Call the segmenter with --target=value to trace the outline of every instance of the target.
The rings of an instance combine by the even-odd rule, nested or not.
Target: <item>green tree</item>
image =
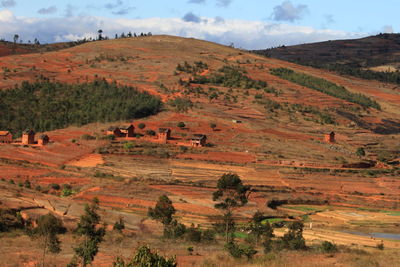
[[[104,30],[100,29],[98,31],[98,40],[103,40],[103,36],[102,35],[103,31]]]
[[[177,125],[177,127],[181,128],[182,129],[187,125],[183,122],[179,122]]]
[[[300,250],[306,248],[305,240],[302,234],[303,232],[304,224],[301,222],[295,221],[297,222],[292,222],[289,226],[289,231],[283,235],[282,240],[285,248],[296,250]]]
[[[101,218],[98,214],[99,206],[99,200],[95,197],[90,205],[86,204],[84,214],[80,218],[76,231],[77,234],[83,237],[82,242],[76,247],[74,249],[76,256],[80,259],[82,266],[86,266],[86,265],[91,263],[98,252],[99,245],[103,240],[105,233],[105,226],[99,228],[98,225],[100,224]]]
[[[357,147],[356,154],[358,157],[362,157],[366,155],[364,148],[360,147],[358,149]]]
[[[18,41],[19,37],[19,35],[17,34],[15,34],[13,38],[14,42],[15,45]]]
[[[229,243],[229,237],[230,223],[233,219],[232,217],[233,211],[239,207],[243,206],[248,203],[248,198],[250,191],[250,186],[243,185],[243,184],[240,178],[237,174],[230,173],[226,173],[221,176],[217,183],[217,190],[213,194],[213,201],[220,201],[219,203],[215,204],[215,208],[219,209],[223,212],[224,216],[225,228],[226,242]]]
[[[257,211],[253,216],[249,226],[249,230],[251,231],[250,235],[254,237],[256,245],[257,246],[261,238],[264,238],[265,242],[264,243],[268,242],[274,235],[273,230],[269,222],[268,221],[264,221],[264,214],[261,212]]]
[[[119,231],[118,232],[122,233],[122,230],[125,229],[125,223],[123,217],[121,217],[114,223],[113,230]]]
[[[180,237],[184,234],[186,230],[185,226],[172,217],[176,212],[175,208],[173,207],[172,202],[166,195],[161,195],[154,208],[148,208],[148,215],[149,217],[162,223],[164,227],[164,236],[168,238],[175,238]]]
[[[167,258],[159,255],[155,252],[152,252],[148,246],[142,246],[137,249],[136,253],[132,259],[126,262],[121,257],[117,257],[117,258],[113,264],[114,267],[171,267],[176,267],[177,263],[175,257]]]
[[[42,257],[42,266],[45,266],[45,261],[46,253],[48,252],[52,253],[57,254],[61,251],[60,242],[58,235],[65,232],[65,228],[64,228],[61,220],[53,215],[54,214],[48,213],[50,214],[40,216],[37,222],[37,227],[32,230],[30,234],[33,239],[39,240],[40,244],[43,248]]]

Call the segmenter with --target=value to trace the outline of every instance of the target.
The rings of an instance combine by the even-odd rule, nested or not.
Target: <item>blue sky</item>
[[[397,14],[400,4],[399,0],[386,0],[382,1],[340,0],[333,1],[319,0],[162,0],[72,0],[68,1],[40,0],[0,0],[0,38],[10,39],[16,33],[26,40],[37,38],[43,42],[64,41],[93,36],[99,27],[107,34],[113,37],[117,32],[128,31],[145,32],[150,31],[156,34],[169,34],[199,38],[226,44],[234,43],[236,46],[250,49],[327,40],[332,39],[355,38],[385,32],[393,32],[400,28],[400,21]]]

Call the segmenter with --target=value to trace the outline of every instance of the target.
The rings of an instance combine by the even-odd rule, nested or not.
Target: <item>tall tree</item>
[[[15,34],[13,38],[14,42],[15,45],[18,41],[19,37],[19,35],[17,34]]]
[[[243,206],[248,203],[248,198],[250,191],[250,186],[243,185],[243,184],[240,178],[237,174],[230,173],[226,173],[221,176],[217,183],[217,190],[213,194],[213,201],[219,201],[219,203],[215,204],[215,208],[219,209],[223,212],[225,227],[226,242],[229,242],[229,228],[230,223],[233,219],[233,211],[239,207]]]
[[[57,254],[61,251],[60,242],[58,235],[65,232],[65,228],[64,228],[61,220],[50,213],[46,215],[40,216],[37,222],[37,227],[31,231],[31,237],[35,239],[39,240],[40,244],[43,248],[42,257],[42,266],[45,266],[45,261],[46,253],[48,252],[52,253]]]
[[[100,29],[98,31],[98,40],[103,40],[103,36],[102,35],[103,31],[104,30]]]
[[[77,235],[83,236],[82,242],[76,247],[74,249],[76,256],[80,259],[82,266],[86,266],[86,265],[91,263],[98,252],[99,245],[103,240],[105,233],[105,226],[99,227],[100,222],[101,218],[98,214],[99,204],[99,200],[95,197],[90,205],[86,204],[85,207],[85,212],[80,218],[76,231]],[[72,263],[71,266],[77,265]]]

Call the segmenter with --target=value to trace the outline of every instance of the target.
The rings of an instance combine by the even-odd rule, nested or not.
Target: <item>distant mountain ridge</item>
[[[253,52],[266,56],[296,63],[304,65],[308,65],[320,67],[335,65],[348,65],[354,67],[358,67],[365,68],[391,64],[397,65],[400,61],[400,34],[380,34],[375,36],[371,36],[359,39],[343,40],[329,41],[314,43],[291,46],[284,46],[262,50],[254,50]]]

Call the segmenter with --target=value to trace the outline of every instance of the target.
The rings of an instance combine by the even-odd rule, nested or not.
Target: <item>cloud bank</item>
[[[354,38],[365,36],[365,34],[331,30],[327,29],[316,29],[311,27],[253,21],[224,19],[220,17],[213,18],[201,17],[192,14],[181,18],[162,18],[128,19],[124,18],[116,19],[89,16],[50,18],[33,18],[17,17],[9,10],[0,10],[0,37],[11,41],[14,34],[18,34],[23,41],[38,39],[42,43],[69,41],[97,36],[97,30],[102,28],[103,34],[112,37],[117,33],[127,32],[146,33],[175,35],[185,37],[191,37],[215,42],[226,45],[233,43],[237,47],[247,49],[259,49],[282,45],[290,45],[328,40]]]

